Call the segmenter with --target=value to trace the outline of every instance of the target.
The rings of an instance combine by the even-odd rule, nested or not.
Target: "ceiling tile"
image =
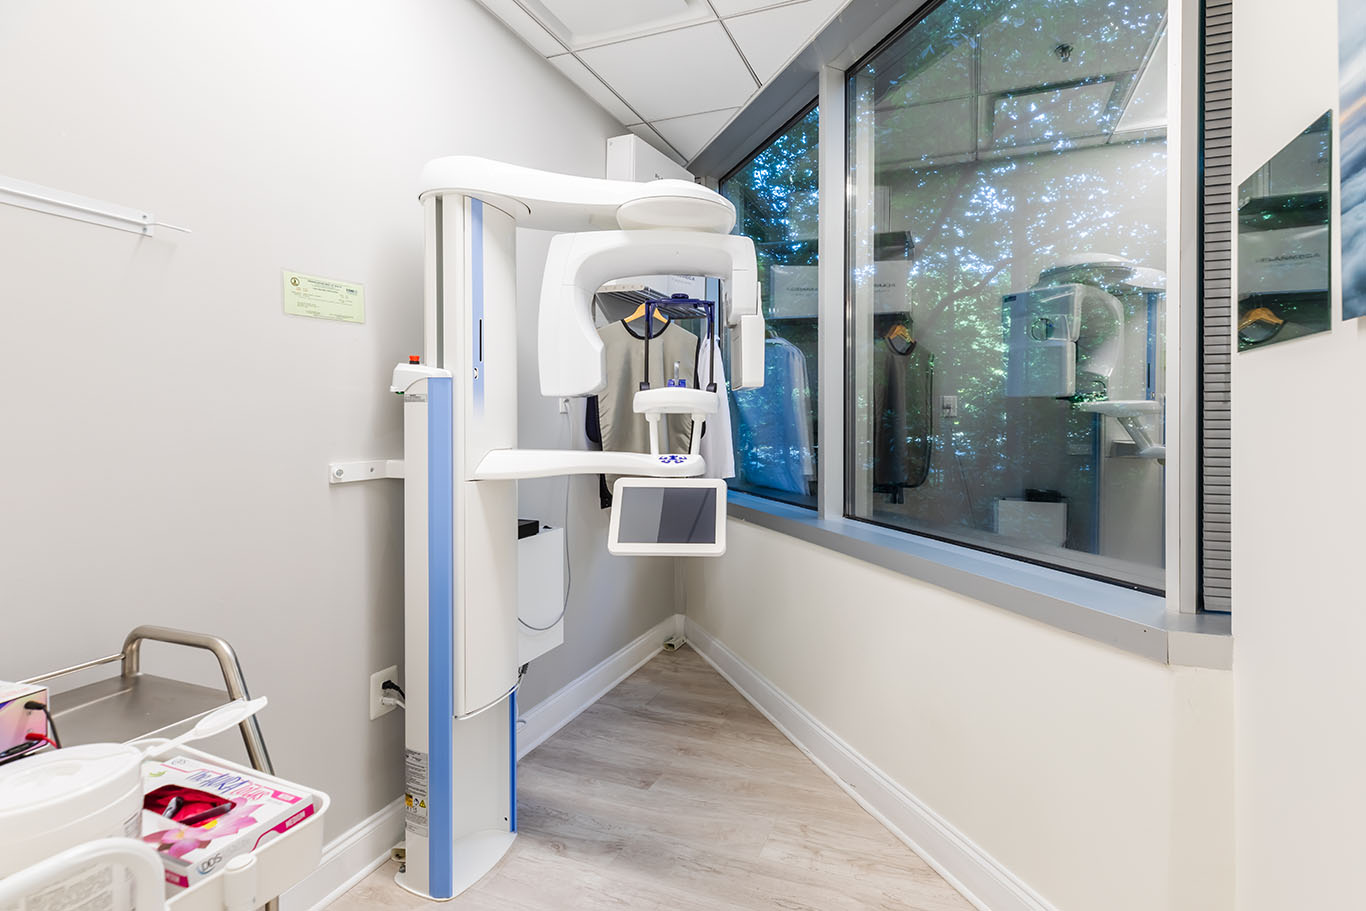
[[[952,157],[972,152],[974,147],[975,106],[972,97],[903,107],[879,113],[876,138],[879,167],[908,164],[922,166],[943,161]]]
[[[829,18],[844,5],[843,0],[805,0],[801,2],[726,19],[726,25],[760,80],[765,83],[771,80],[796,53],[806,47]]]
[[[544,57],[566,52],[565,46],[531,16],[514,0],[479,0],[483,5],[529,45]]]
[[[632,0],[628,3],[605,3],[600,0],[540,0],[541,4],[574,34],[595,34],[622,29],[649,29],[657,23],[667,23],[687,14],[689,5],[685,0]]]
[[[563,54],[548,58],[551,63],[609,113],[623,124],[640,121],[641,117],[626,104],[579,60],[573,54]]]
[[[738,15],[792,2],[798,2],[798,0],[711,0],[711,4],[716,13],[723,18]]]
[[[713,136],[729,121],[737,109],[731,108],[715,111],[657,121],[650,124],[681,154],[688,160],[693,159]]]
[[[681,165],[685,165],[686,161],[682,157],[659,133],[648,124],[641,123],[629,125],[626,129],[643,139],[653,147],[672,160]]]
[[[877,97],[878,109],[891,109],[970,96],[975,93],[974,70],[976,55],[975,48],[966,40],[955,46],[908,60],[904,73],[897,72],[894,82],[888,74],[887,81],[877,80],[888,87],[886,94]]]
[[[612,2],[601,0],[516,0],[538,21],[571,50],[577,51],[586,48],[648,35],[675,28],[717,20],[708,0],[635,0]]]
[[[718,22],[713,22],[585,50],[579,54],[581,59],[648,121],[652,121],[739,106],[758,89],[753,78]]]
[[[1115,132],[1162,128],[1166,126],[1167,76],[1167,33],[1164,31],[1139,78],[1136,86],[1120,119]]]
[[[1116,15],[1094,16],[1088,4],[1060,3],[1038,8],[1044,27],[1033,27],[1036,13],[1003,15],[990,19],[980,30],[981,88],[986,93],[1029,90],[1060,83],[1075,83],[1103,76],[1113,76],[1137,70],[1166,18],[1167,0],[1130,0],[1123,5],[1122,28]],[[1031,26],[1021,28],[1021,18]]]
[[[983,147],[1021,146],[1047,142],[1051,143],[1104,133],[1107,125],[1107,116],[1116,88],[1115,84],[1109,81],[1022,94],[1006,95],[994,98],[990,134],[981,138]]]

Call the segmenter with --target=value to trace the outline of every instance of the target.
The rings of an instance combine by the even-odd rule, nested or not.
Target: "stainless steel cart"
[[[119,675],[68,690],[53,698],[53,713],[64,746],[102,742],[125,742],[155,737],[170,738],[190,728],[199,717],[231,700],[251,698],[235,651],[227,641],[216,636],[156,626],[138,626],[128,634],[119,652],[20,681],[27,684],[44,683],[100,666],[120,662]],[[224,690],[142,672],[142,644],[156,642],[211,652],[217,660],[223,678]],[[241,722],[240,731],[250,765],[259,772],[275,774],[256,716]],[[270,911],[278,911],[278,900],[272,899],[265,907]]]

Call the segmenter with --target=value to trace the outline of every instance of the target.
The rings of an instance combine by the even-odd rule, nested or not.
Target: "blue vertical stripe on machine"
[[[482,414],[484,401],[483,324],[484,312],[484,249],[483,226],[483,204],[481,200],[471,199],[471,267],[472,361],[474,365],[473,390],[474,414]]]
[[[428,379],[428,700],[428,776],[429,873],[428,894],[439,899],[453,897],[453,804],[454,642],[453,619],[454,610],[453,409],[452,378],[434,377]]]
[[[511,832],[515,833],[517,829],[517,724],[518,717],[517,704],[517,693],[515,688],[509,699],[509,740],[510,758],[509,823]]]

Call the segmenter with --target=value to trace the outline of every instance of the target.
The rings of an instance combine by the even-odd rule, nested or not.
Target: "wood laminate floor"
[[[786,911],[832,911],[836,909],[912,909],[916,911],[971,911],[971,904],[843,792],[689,647],[675,653],[661,653],[519,763],[519,837],[501,864],[470,890],[443,906],[454,911],[569,911],[573,909],[708,909],[782,909]],[[395,864],[386,864],[331,905],[328,911],[415,911],[434,907],[394,885]]]

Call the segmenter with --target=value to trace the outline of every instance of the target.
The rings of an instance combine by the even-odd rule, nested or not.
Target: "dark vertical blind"
[[[1231,611],[1231,402],[1230,371],[1233,348],[1232,253],[1234,219],[1231,159],[1232,143],[1232,82],[1233,0],[1206,0],[1204,13],[1203,166],[1201,298],[1202,304],[1201,524],[1202,564],[1202,608],[1215,611]]]

